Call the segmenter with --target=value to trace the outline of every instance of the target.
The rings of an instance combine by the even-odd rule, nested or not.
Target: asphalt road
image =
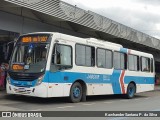
[[[0,91],[0,111],[160,111],[160,87],[156,87],[155,91],[146,92],[137,94],[135,96],[133,99],[125,99],[121,96],[119,95],[115,95],[97,96],[87,97],[87,101],[86,102],[74,103],[69,103],[67,98],[54,98],[44,99],[40,98],[23,96],[15,95],[8,95],[4,92]],[[116,120],[120,120],[123,118],[118,118],[120,119],[113,119]],[[141,119],[146,119],[144,118],[143,118]]]

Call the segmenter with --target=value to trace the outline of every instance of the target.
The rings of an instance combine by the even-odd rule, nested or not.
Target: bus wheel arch
[[[70,93],[69,98],[70,98],[70,102],[76,103],[77,102],[84,101],[82,102],[86,101],[86,92],[87,94],[86,90],[87,92],[87,87],[84,81],[80,79],[79,79],[75,81],[72,85],[70,89]],[[78,91],[79,95],[78,93],[79,96],[75,96],[75,95]]]
[[[130,99],[133,98],[136,92],[136,83],[133,81],[132,81],[128,84],[126,94],[126,98]]]

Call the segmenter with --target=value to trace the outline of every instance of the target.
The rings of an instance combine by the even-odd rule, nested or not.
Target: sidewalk
[[[155,85],[155,91],[160,91],[160,85]]]
[[[7,95],[6,90],[2,90],[4,91],[0,91],[0,99],[2,99]]]

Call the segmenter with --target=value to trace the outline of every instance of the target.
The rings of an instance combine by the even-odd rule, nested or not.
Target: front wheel
[[[126,97],[129,99],[133,98],[135,94],[136,90],[136,86],[132,83],[130,83],[127,88],[127,92]]]
[[[82,87],[80,83],[79,82],[75,82],[72,86],[70,92],[70,101],[74,103],[80,102],[82,98]]]

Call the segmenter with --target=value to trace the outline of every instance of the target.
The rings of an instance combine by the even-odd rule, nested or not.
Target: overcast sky
[[[128,26],[133,28],[139,31],[143,32],[160,39],[160,0],[61,0],[73,5],[77,5],[77,7],[95,12],[113,20]]]

